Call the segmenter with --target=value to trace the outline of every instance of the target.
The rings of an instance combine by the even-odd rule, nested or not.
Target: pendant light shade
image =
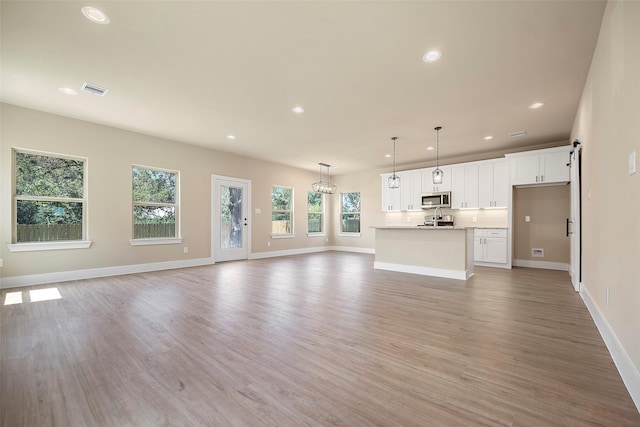
[[[436,131],[436,169],[432,173],[433,184],[442,184],[444,176],[444,172],[440,169],[438,164],[439,160],[439,132],[442,128],[440,125],[434,128]]]
[[[393,142],[393,173],[388,179],[388,184],[389,188],[399,188],[400,186],[400,178],[396,173],[396,143],[397,137],[392,137],[391,139]]]
[[[314,192],[318,193],[327,194],[333,194],[337,191],[337,186],[330,183],[330,169],[331,165],[324,163],[319,163],[320,169],[320,181],[312,183],[312,188]],[[323,166],[327,168],[327,181],[323,181],[322,176],[322,170]]]

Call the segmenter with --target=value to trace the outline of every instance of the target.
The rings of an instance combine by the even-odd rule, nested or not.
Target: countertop
[[[474,229],[475,227],[451,226],[439,226],[435,227],[431,226],[406,225],[393,226],[392,225],[387,225],[383,226],[376,226],[370,227],[376,229],[401,229],[424,230],[461,230]]]

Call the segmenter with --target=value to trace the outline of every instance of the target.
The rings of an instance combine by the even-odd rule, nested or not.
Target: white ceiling
[[[319,161],[337,165],[334,174],[390,166],[391,136],[398,136],[397,160],[400,165],[433,160],[436,153],[425,148],[435,143],[435,125],[443,126],[440,136],[440,158],[526,147],[568,139],[596,42],[605,5],[602,1],[412,1],[345,2],[337,1],[222,1],[100,1],[88,3],[106,12],[112,23],[100,26],[85,19],[79,10],[87,2],[1,1],[1,98],[3,102],[184,142],[315,170]],[[110,89],[105,98],[83,92],[76,96],[62,95],[58,87],[80,88],[85,81]],[[444,52],[438,63],[424,63],[421,56],[435,47]],[[305,107],[305,113],[297,116],[290,111],[296,104]],[[537,100],[546,105],[535,111],[526,107]],[[508,134],[525,129],[528,135],[515,139]]]

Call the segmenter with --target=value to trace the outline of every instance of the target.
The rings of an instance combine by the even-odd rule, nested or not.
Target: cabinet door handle
[[[539,182],[539,176],[536,176],[536,182]]]
[[[541,175],[540,182],[544,182],[544,175]]]

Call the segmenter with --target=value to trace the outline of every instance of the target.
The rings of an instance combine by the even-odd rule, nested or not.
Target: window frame
[[[131,193],[131,238],[129,241],[130,245],[135,246],[159,245],[170,244],[180,244],[183,240],[181,236],[180,187],[180,171],[171,169],[149,166],[138,164],[132,164],[130,169],[131,173],[131,185],[130,189]],[[133,176],[134,168],[175,174],[175,199],[174,203],[144,202],[138,202],[134,200],[134,183]],[[160,237],[134,238],[135,220],[135,215],[134,210],[136,206],[159,206],[157,207],[169,206],[174,208],[175,216],[175,235],[172,237]]]
[[[271,231],[271,237],[275,239],[284,238],[295,238],[294,205],[295,196],[294,193],[294,188],[289,186],[279,185],[272,184],[271,188],[271,192],[270,196],[271,202],[271,222],[272,226]],[[291,189],[290,210],[273,210],[273,194],[275,188]],[[290,215],[291,229],[290,233],[273,233],[273,213],[277,213],[275,212],[280,212],[284,213],[288,212]]]
[[[6,245],[10,252],[21,252],[51,250],[76,249],[85,249],[90,247],[92,243],[88,238],[89,229],[88,227],[89,207],[88,186],[88,158],[79,156],[28,149],[16,148],[12,148],[12,172],[11,176],[12,196],[12,209],[11,216],[12,220],[11,239],[11,243]],[[82,198],[49,197],[47,196],[31,196],[17,195],[17,153],[77,161],[81,161],[83,166]],[[17,242],[17,206],[19,200],[27,200],[53,202],[61,202],[82,203],[82,236],[80,240],[63,240],[47,241]]]
[[[360,237],[362,228],[362,200],[360,191],[352,191],[348,192],[340,192],[340,205],[339,228],[340,226],[339,236],[348,237]],[[344,214],[358,214],[359,223],[359,227],[360,231],[356,232],[351,232],[343,231],[343,218],[342,220]],[[359,210],[356,212],[344,212],[344,194],[352,194],[357,192],[359,195]]]
[[[312,191],[307,192],[307,237],[321,237],[326,236],[325,211],[325,194],[319,193]],[[320,205],[321,209],[320,212],[313,212],[309,210],[309,194],[320,194]],[[320,222],[321,232],[313,232],[309,231],[309,214],[320,215]]]

